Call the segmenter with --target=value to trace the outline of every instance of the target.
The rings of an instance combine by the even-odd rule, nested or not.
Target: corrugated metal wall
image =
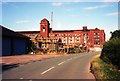
[[[9,38],[2,38],[2,55],[6,56],[7,55],[11,55],[11,50],[12,52],[11,48],[12,50],[11,45],[11,39]]]
[[[2,40],[2,56],[16,55],[25,54],[26,50],[26,44],[27,46],[26,41],[25,39],[20,39],[14,38],[14,39],[7,37],[3,37]]]
[[[26,48],[26,41],[23,39],[14,39],[13,42],[13,54],[12,52],[13,55],[20,54],[25,54]]]

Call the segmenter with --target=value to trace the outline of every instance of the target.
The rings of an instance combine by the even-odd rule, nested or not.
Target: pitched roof
[[[15,31],[18,33],[39,33],[41,31]]]
[[[8,29],[0,25],[0,26],[2,29],[2,36],[4,37],[5,36],[9,37],[20,38],[29,39],[29,37],[27,37],[18,33],[13,31],[13,30]]]

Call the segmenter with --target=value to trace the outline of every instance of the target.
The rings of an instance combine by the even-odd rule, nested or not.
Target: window
[[[79,39],[76,40],[79,41]]]
[[[70,37],[73,37],[71,36],[73,35],[69,34]]]
[[[57,34],[54,35],[57,36]]]
[[[71,38],[70,41],[72,41]]]
[[[98,44],[100,44],[99,41]]]
[[[97,44],[97,42],[94,42],[94,44]]]
[[[100,42],[95,41],[94,44],[99,45],[100,45]]]
[[[43,32],[45,32],[45,29],[43,29]]]
[[[43,32],[45,32],[45,27],[43,27]]]

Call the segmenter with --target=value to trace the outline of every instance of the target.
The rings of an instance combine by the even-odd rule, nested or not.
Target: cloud
[[[64,4],[60,2],[59,2],[54,2],[53,1],[52,6],[60,6]]]
[[[102,0],[102,2],[119,2],[119,0]]]
[[[105,15],[110,16],[115,16],[120,15],[120,12],[110,12],[112,13],[108,13]]]
[[[96,6],[86,7],[82,9],[89,10],[93,10],[101,8],[105,8],[109,6],[107,5],[99,5],[101,6]]]
[[[29,20],[20,20],[15,22],[18,24],[23,23],[28,23],[32,21]]]

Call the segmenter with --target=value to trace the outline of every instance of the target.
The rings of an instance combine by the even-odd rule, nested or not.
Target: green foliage
[[[82,51],[80,47],[76,46],[72,48],[69,48],[69,52],[67,53],[73,53],[71,54],[77,53],[81,53]]]
[[[106,62],[109,63],[111,63],[120,67],[120,38],[114,37],[116,38],[113,38],[104,44],[103,47],[102,52],[100,58]]]
[[[75,48],[74,51],[76,53],[81,53],[82,52],[80,48]]]
[[[75,46],[73,50],[75,54],[76,53],[81,53],[82,51],[80,47],[79,46]]]
[[[114,38],[118,37],[116,38],[120,38],[120,30],[117,30],[113,32],[111,38],[110,39]]]
[[[120,69],[120,30],[115,30],[117,31],[112,32],[112,35],[109,41],[104,44],[103,47],[102,52],[100,58],[106,62],[109,63],[111,63],[118,66]]]
[[[26,49],[27,47],[26,53],[32,52],[31,51],[32,41],[31,40],[27,40],[27,45]]]
[[[33,43],[32,42],[31,49],[33,50],[37,49],[36,45]]]

